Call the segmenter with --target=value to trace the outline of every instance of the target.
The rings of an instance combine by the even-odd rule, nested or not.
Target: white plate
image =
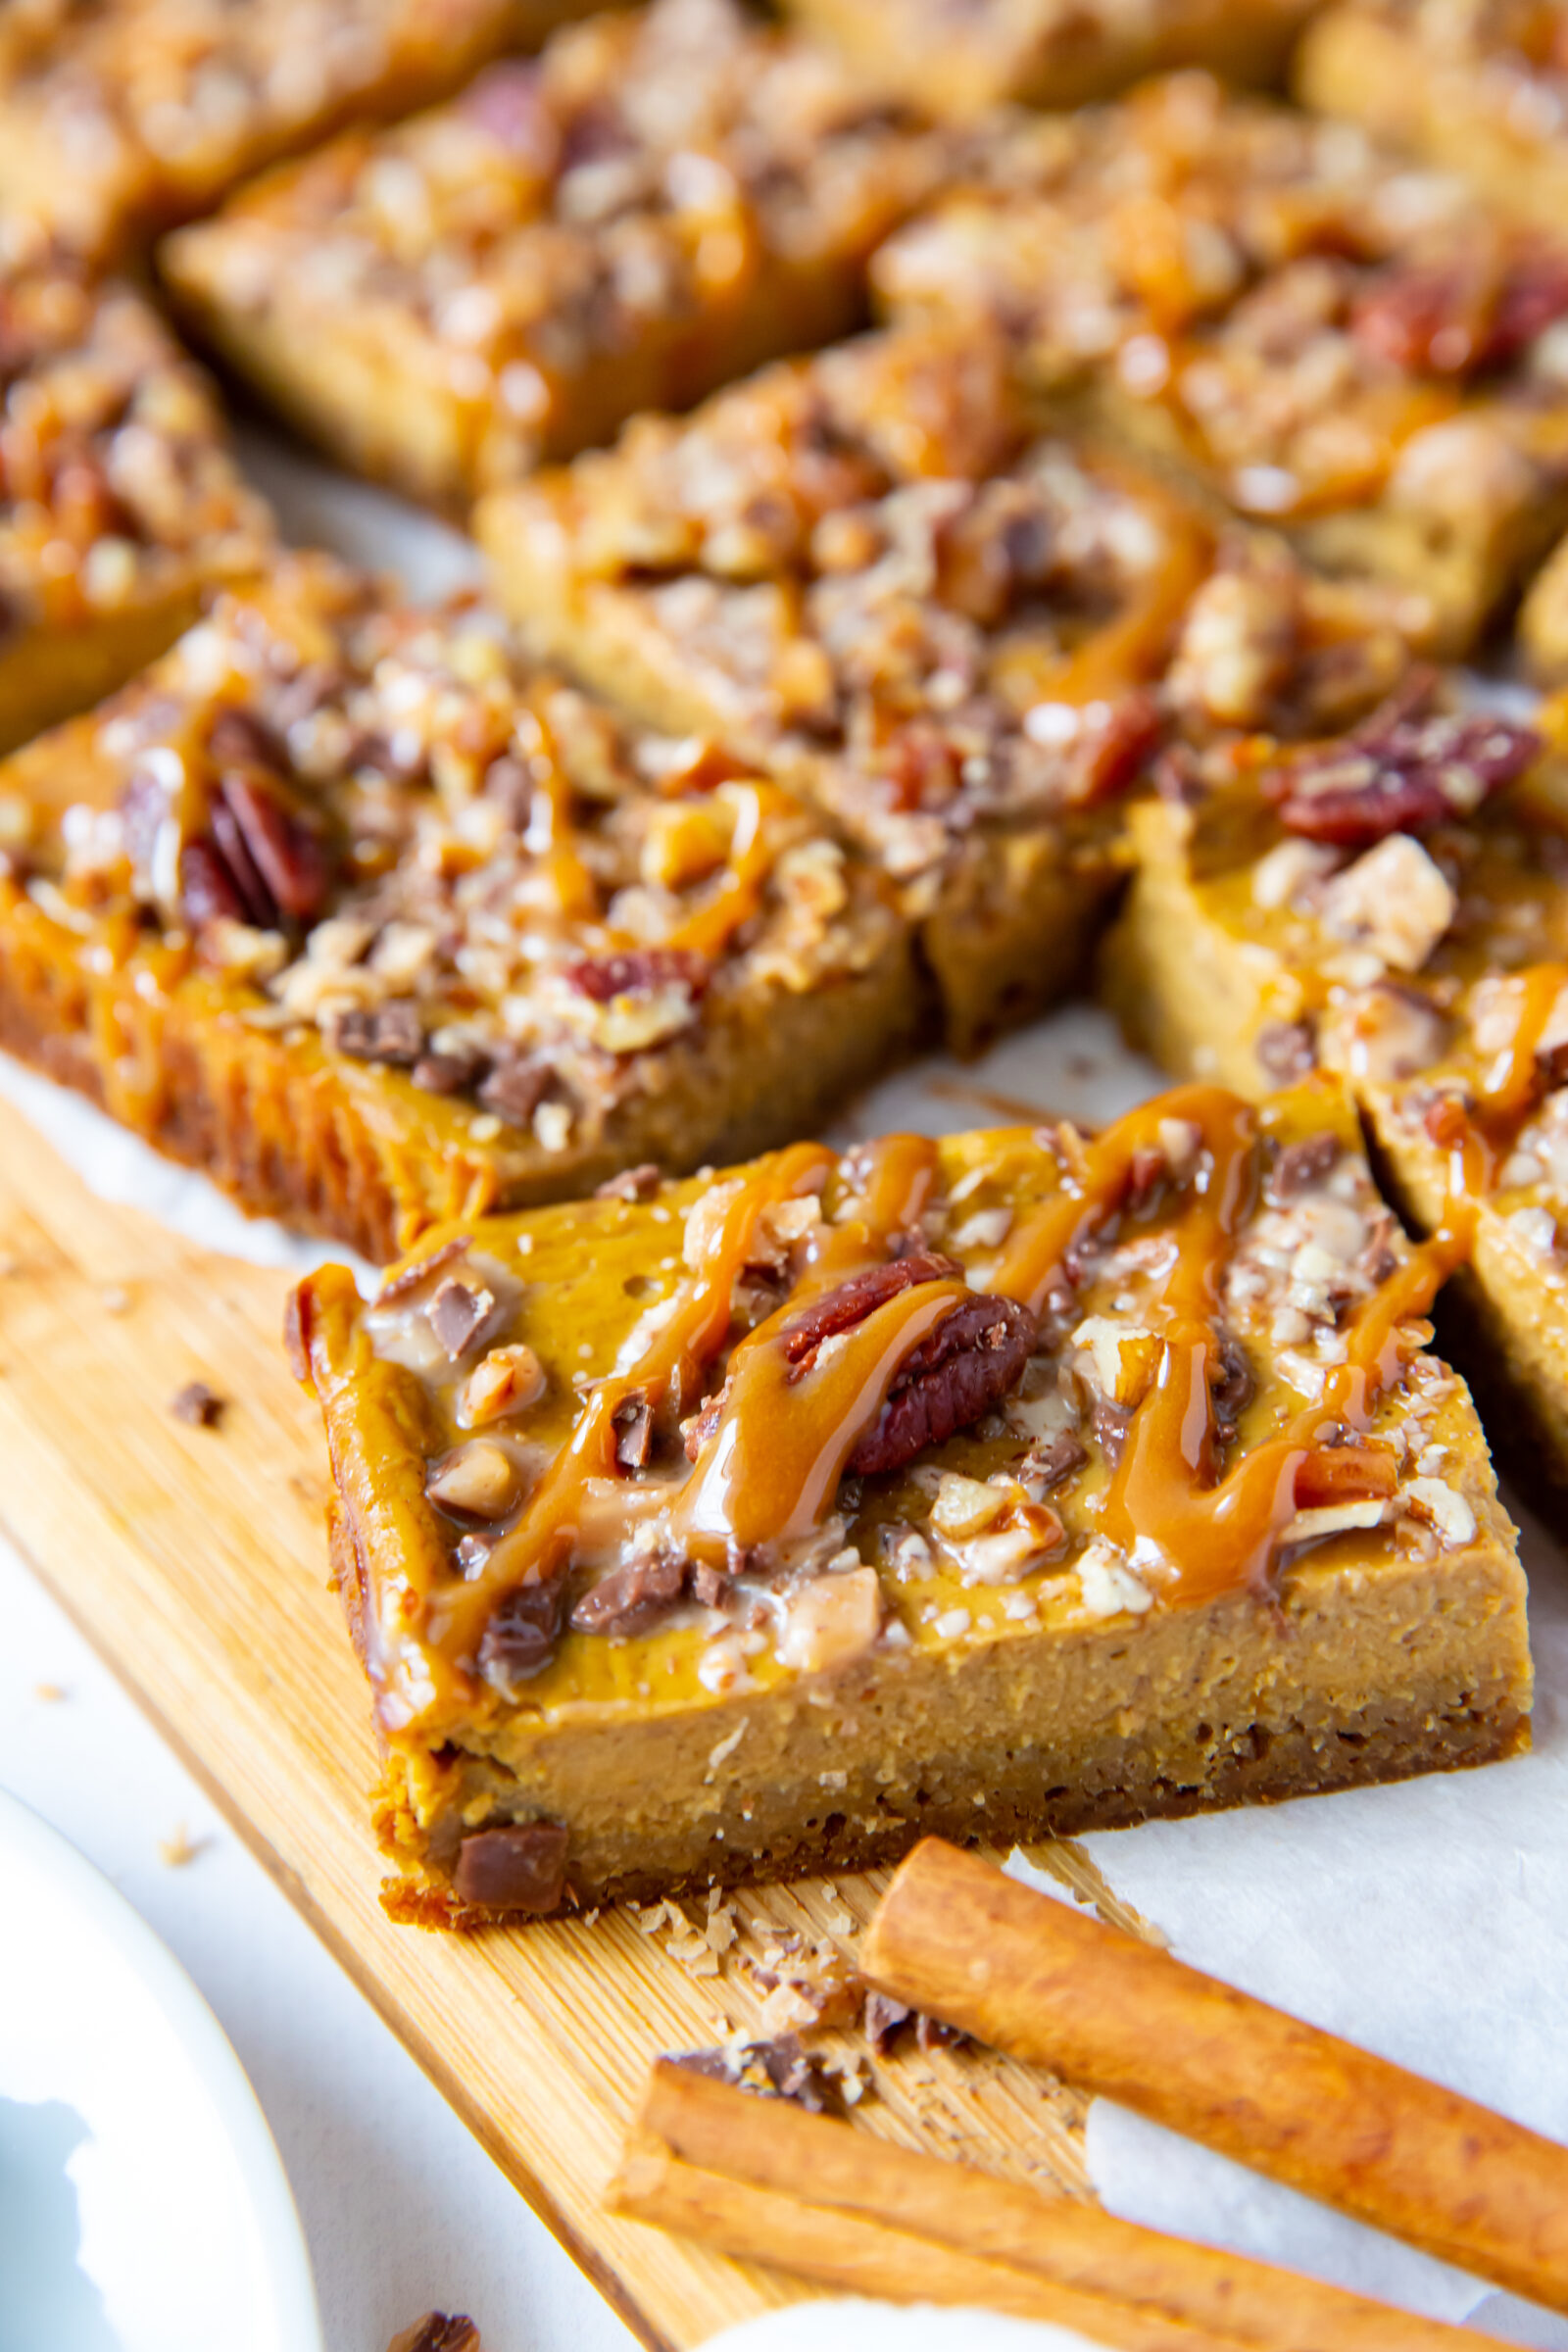
[[[5,1791],[0,1794],[0,2352],[321,2352],[322,2341],[305,2241],[278,2155],[260,2106],[218,2022],[177,1963],[118,1892],[77,1851]]]

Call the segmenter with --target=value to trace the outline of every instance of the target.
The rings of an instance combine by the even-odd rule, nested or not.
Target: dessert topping
[[[454,1879],[455,1891],[465,1903],[488,1909],[543,1914],[557,1909],[564,1893],[569,1831],[563,1823],[538,1821],[519,1825],[476,1831],[462,1838]]]
[[[1486,712],[1431,712],[1430,704],[1435,681],[1430,673],[1416,673],[1387,704],[1345,737],[1285,755],[1261,779],[1288,831],[1319,841],[1356,848],[1472,814],[1485,800],[1522,775],[1541,753],[1542,739],[1536,730]]]

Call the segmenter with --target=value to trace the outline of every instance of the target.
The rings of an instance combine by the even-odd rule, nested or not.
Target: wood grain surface
[[[882,1883],[880,1874],[743,1891],[733,1897],[738,1938],[719,1959],[675,1918],[627,1910],[459,1938],[390,1926],[377,1904],[381,1869],[367,1821],[373,1763],[368,1697],[324,1576],[325,1457],[318,1411],[289,1379],[278,1341],[287,1278],[201,1250],[137,1211],[100,1201],[8,1104],[0,1107],[0,1524],[206,1787],[232,1824],[514,2183],[649,2345],[683,2347],[807,2290],[606,2212],[601,2201],[654,2055],[710,2044],[733,2029],[762,2030],[757,1956],[782,1929],[852,1951]],[[1041,2074],[986,2053],[908,2050],[869,2066],[872,2087],[855,2111],[860,2126],[1021,2179],[1082,2194],[1081,2102]],[[170,1413],[170,1398],[199,1378],[227,1400],[217,1428],[193,1428]],[[1070,1848],[1053,1849],[1052,1867],[1104,1903],[1091,1867]]]

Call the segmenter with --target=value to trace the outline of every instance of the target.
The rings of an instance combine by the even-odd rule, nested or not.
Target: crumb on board
[[[448,2315],[432,2310],[391,2340],[386,2352],[482,2352],[478,2330],[471,2319],[462,2315]]]
[[[208,1841],[201,1838],[192,1840],[182,1824],[177,1826],[171,1837],[158,1840],[158,1851],[162,1862],[171,1869],[179,1869],[187,1866],[199,1856]]]
[[[169,1409],[173,1417],[193,1427],[212,1428],[217,1426],[224,1409],[225,1400],[200,1379],[187,1382],[171,1399]]]

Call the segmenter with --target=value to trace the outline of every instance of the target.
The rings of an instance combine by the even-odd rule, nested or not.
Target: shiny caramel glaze
[[[1372,1188],[1346,1097],[1319,1080],[1254,1108],[1219,1088],[1191,1087],[1143,1106],[1093,1141],[1069,1127],[882,1141],[842,1157],[806,1144],[715,1178],[436,1233],[368,1308],[344,1270],[327,1267],[300,1286],[293,1319],[297,1368],[321,1400],[355,1557],[349,1598],[385,1734],[425,1744],[518,1708],[539,1719],[666,1708],[786,1682],[876,1649],[943,1650],[1249,1592],[1268,1601],[1303,1548],[1352,1543],[1375,1560],[1469,1541],[1475,1516],[1443,1483],[1440,1427],[1457,1384],[1425,1354],[1427,1310],[1457,1245],[1409,1249]],[[976,1296],[1031,1317],[1034,1348],[1009,1392],[943,1441],[883,1475],[845,1476],[858,1443],[885,1423],[901,1365]],[[930,1262],[800,1366],[800,1320],[856,1281],[922,1250]],[[564,1631],[515,1673],[494,1640],[509,1607],[564,1578]],[[594,1608],[633,1557],[677,1563],[662,1599],[596,1631]],[[474,1384],[500,1349],[526,1372],[526,1402],[478,1427]],[[480,1511],[442,1506],[449,1479],[488,1445]],[[485,1316],[466,1347],[437,1337],[456,1282]],[[630,1404],[646,1404],[654,1431],[641,1468],[616,1453]]]

